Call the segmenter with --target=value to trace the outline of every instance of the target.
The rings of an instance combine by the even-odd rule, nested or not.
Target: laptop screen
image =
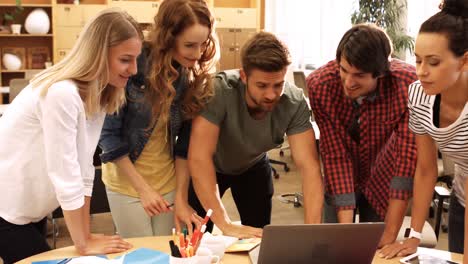
[[[355,224],[328,224],[306,225],[269,225],[264,228],[263,233],[262,242],[259,247],[248,253],[253,264],[288,263],[302,264],[319,263],[363,263],[361,264],[371,263],[378,245],[379,241],[384,229],[384,223],[359,223]]]

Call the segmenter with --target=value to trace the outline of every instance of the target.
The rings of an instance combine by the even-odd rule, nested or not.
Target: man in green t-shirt
[[[255,35],[244,45],[241,53],[242,69],[222,72],[214,77],[215,95],[200,115],[193,120],[188,158],[188,162],[193,184],[189,190],[189,202],[199,215],[205,216],[205,209],[213,209],[212,221],[227,235],[241,237],[261,236],[262,232],[261,228],[270,223],[272,204],[273,186],[270,166],[266,152],[280,145],[286,133],[295,162],[303,178],[305,217],[305,223],[320,223],[323,198],[322,180],[309,109],[302,90],[284,80],[290,59],[287,47],[272,34],[263,32]],[[222,204],[221,197],[228,188],[230,188],[241,218],[242,226],[232,224]]]

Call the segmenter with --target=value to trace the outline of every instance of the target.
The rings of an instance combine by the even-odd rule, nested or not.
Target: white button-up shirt
[[[94,177],[93,157],[104,121],[105,113],[100,113],[90,118],[86,117],[83,103],[79,95],[76,84],[71,80],[56,82],[49,88],[46,96],[40,95],[42,89],[34,88],[29,85],[18,95],[0,119],[0,216],[10,223],[19,224],[25,224],[39,221],[50,213],[60,205],[65,210],[73,210],[84,206],[84,196],[91,196]]]

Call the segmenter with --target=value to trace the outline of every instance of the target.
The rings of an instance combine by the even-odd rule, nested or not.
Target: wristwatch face
[[[405,231],[404,236],[405,238],[409,237],[411,230],[411,228],[406,228]]]
[[[406,238],[415,238],[420,239],[422,238],[422,234],[416,231],[411,228],[406,228],[404,236]]]

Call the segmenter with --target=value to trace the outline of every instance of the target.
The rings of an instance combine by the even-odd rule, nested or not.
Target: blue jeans
[[[353,222],[355,222],[355,217],[357,212],[359,212],[359,222],[383,222],[383,220],[375,211],[369,203],[363,194],[359,192],[355,193],[356,201],[356,208],[354,212]],[[327,194],[325,194],[324,206],[323,223],[338,223],[338,220],[336,208]]]
[[[465,209],[459,202],[454,193],[453,192],[450,199],[449,218],[449,228],[448,233],[449,247],[449,251],[452,252],[463,254],[464,250],[464,237]]]

